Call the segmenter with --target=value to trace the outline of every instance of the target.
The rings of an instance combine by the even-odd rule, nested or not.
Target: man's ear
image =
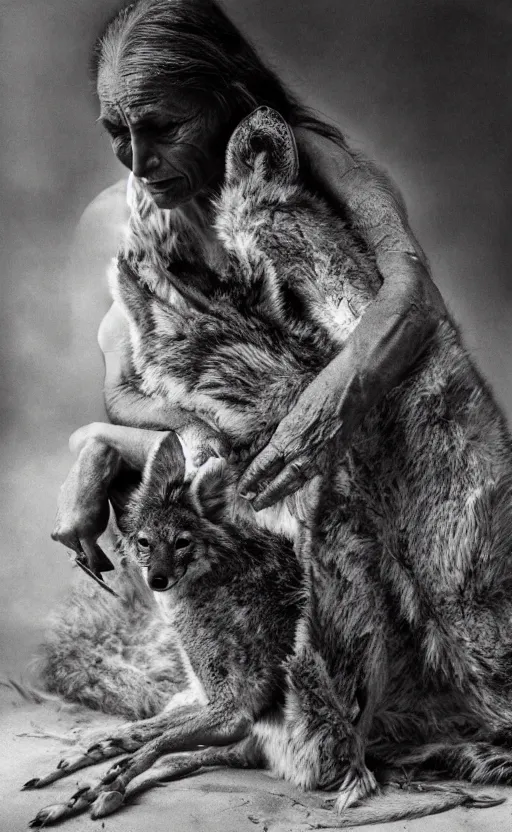
[[[228,498],[228,491],[232,478],[226,460],[217,458],[211,458],[200,467],[191,483],[189,495],[195,509],[199,515],[214,524],[220,524],[224,517]]]
[[[161,502],[165,500],[170,489],[182,487],[185,479],[186,465],[184,452],[180,441],[175,431],[171,431],[159,442],[155,443],[154,449],[150,452],[144,468],[139,494],[142,501],[150,504],[154,501]]]

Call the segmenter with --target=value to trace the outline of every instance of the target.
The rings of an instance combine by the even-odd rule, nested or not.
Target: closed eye
[[[180,124],[181,123],[168,121],[164,123],[155,123],[151,122],[140,125],[139,129],[145,132],[154,133],[165,133],[174,131],[179,128]]]
[[[105,129],[109,134],[113,138],[124,135],[128,134],[129,132],[126,126],[122,124],[111,122],[107,119],[101,119],[100,122]]]
[[[116,135],[108,134],[114,149],[117,147],[127,147],[131,146],[131,137],[128,132],[124,132]]]

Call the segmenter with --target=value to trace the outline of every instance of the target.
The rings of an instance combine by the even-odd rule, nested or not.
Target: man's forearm
[[[195,464],[200,464],[213,455],[223,455],[228,452],[227,445],[217,430],[213,429],[194,413],[186,410],[177,404],[145,396],[130,379],[133,375],[126,363],[126,359],[121,353],[105,353],[105,405],[112,425],[101,425],[101,436],[94,427],[95,437],[114,444],[125,457],[124,444],[132,441],[130,434],[135,437],[135,444],[144,445],[142,459],[147,451],[146,445],[155,441],[158,437],[151,438],[151,434],[172,430],[177,432],[188,448],[187,452]],[[122,432],[121,445],[117,444]],[[138,450],[136,456],[141,455]]]
[[[363,414],[366,400],[370,406],[402,379],[426,345],[447,312],[439,291],[431,279],[423,253],[410,229],[403,200],[388,177],[367,160],[312,133],[298,133],[299,146],[313,179],[332,203],[347,213],[353,227],[366,243],[376,259],[377,266],[382,277],[382,286],[346,343],[343,355],[333,364],[332,383],[348,384],[353,392],[343,391],[341,410],[347,413],[352,405],[354,419]]]
[[[412,279],[412,271],[415,266],[421,274],[422,263],[408,265],[409,273],[402,283],[398,268],[393,281],[385,282],[380,290],[378,303],[370,305],[340,352],[321,372],[313,384],[315,405],[311,412],[312,423],[316,422],[322,409],[322,403],[325,395],[325,438],[341,429],[347,441],[352,431],[375,404],[401,381],[427,347],[441,320],[441,310],[431,317],[425,316],[425,308],[433,309],[434,303],[424,297],[429,289],[419,275],[417,280]],[[304,413],[301,418],[306,421]]]

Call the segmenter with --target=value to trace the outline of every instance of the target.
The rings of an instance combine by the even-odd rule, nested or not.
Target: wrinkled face
[[[122,63],[115,70],[107,64],[101,67],[98,78],[98,91],[101,107],[100,119],[110,136],[113,150],[117,158],[137,176],[145,180],[148,191],[159,208],[172,208],[185,202],[203,191],[216,187],[223,178],[225,148],[228,135],[224,118],[216,106],[199,93],[179,88],[167,88],[164,96],[160,93],[148,95],[148,79],[138,79],[146,84],[139,84],[133,73],[123,75]]]
[[[191,513],[177,509],[173,513],[172,522],[142,524],[137,532],[134,540],[139,564],[147,569],[146,578],[149,587],[154,591],[168,591],[179,584],[183,586],[190,580],[195,580],[209,568],[207,557],[207,546],[197,529],[197,520]]]

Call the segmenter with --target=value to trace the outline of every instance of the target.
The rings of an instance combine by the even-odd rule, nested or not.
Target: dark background
[[[3,274],[1,312],[2,537],[0,571],[0,671],[20,672],[38,639],[46,616],[74,579],[64,549],[50,540],[57,492],[71,462],[66,439],[76,426],[101,417],[101,361],[93,339],[103,311],[103,288],[87,284],[87,251],[82,251],[80,282],[69,254],[74,227],[91,198],[122,174],[96,121],[98,112],[87,70],[89,52],[97,31],[118,4],[109,0],[18,0],[1,3],[1,174],[3,181],[0,219]],[[225,0],[227,10],[289,84],[309,103],[339,122],[355,144],[387,168],[405,194],[413,227],[430,259],[434,277],[465,333],[466,341],[508,415],[512,417],[512,299],[511,156],[512,106],[512,4],[495,0],[245,0]]]

